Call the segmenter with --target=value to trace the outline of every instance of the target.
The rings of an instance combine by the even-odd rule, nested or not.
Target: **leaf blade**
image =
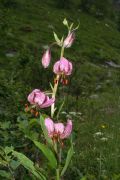
[[[73,147],[72,145],[68,151],[66,161],[61,173],[61,176],[63,176],[68,167],[69,164],[74,153],[73,148]]]
[[[37,141],[33,141],[36,146],[40,149],[49,161],[50,165],[54,168],[58,167],[57,166],[57,161],[55,157],[53,152],[43,144]]]
[[[17,157],[17,158],[23,166],[35,176],[39,179],[42,180],[46,180],[45,176],[41,173],[39,172],[38,174],[37,171],[34,165],[33,161],[32,161],[27,157],[23,154],[16,151],[14,151],[12,152],[13,156]]]
[[[53,32],[54,37],[56,42],[57,42],[58,45],[61,45],[61,41],[60,40],[55,32]]]

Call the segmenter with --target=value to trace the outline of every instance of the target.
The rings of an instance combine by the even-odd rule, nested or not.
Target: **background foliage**
[[[72,22],[78,23],[80,20],[80,27],[76,34],[76,39],[75,43],[71,49],[67,49],[65,53],[66,58],[70,59],[74,65],[74,74],[70,77],[68,87],[61,85],[59,89],[62,93],[63,97],[58,97],[61,103],[65,95],[64,112],[61,113],[61,118],[68,117],[72,117],[74,124],[74,129],[73,138],[75,142],[75,153],[72,161],[71,166],[67,172],[65,179],[78,180],[83,177],[92,180],[105,180],[109,179],[116,180],[120,180],[120,147],[119,143],[120,133],[119,134],[120,126],[120,77],[120,41],[119,4],[116,4],[116,1],[88,0],[75,1],[71,0],[64,1],[54,0],[49,1],[37,0],[26,1],[22,0],[0,0],[0,12],[1,16],[0,25],[1,26],[0,33],[1,38],[0,43],[0,63],[1,67],[0,76],[0,144],[3,146],[1,162],[6,161],[10,164],[11,159],[6,156],[4,148],[7,146],[14,146],[15,150],[22,152],[35,162],[43,161],[43,157],[38,155],[38,151],[28,139],[23,135],[25,131],[33,136],[35,139],[39,137],[40,130],[36,119],[30,114],[24,113],[24,106],[27,102],[26,98],[30,91],[35,88],[44,89],[49,86],[49,82],[53,79],[54,75],[50,73],[53,65],[59,54],[57,47],[52,50],[52,63],[50,69],[44,70],[41,64],[41,58],[44,48],[53,41],[52,31],[58,32],[60,38],[65,31],[61,23],[65,17]],[[2,162],[0,165],[0,175],[6,173],[5,177],[9,179],[13,177],[17,178],[25,179],[29,178],[33,179],[35,178],[20,166],[14,169],[11,165],[4,166]],[[13,174],[9,174],[9,168],[11,169]],[[45,168],[51,175],[50,170]]]

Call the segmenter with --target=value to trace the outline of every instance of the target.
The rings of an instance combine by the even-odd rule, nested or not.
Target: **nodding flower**
[[[68,60],[66,58],[62,57],[61,59],[54,64],[53,71],[55,74],[64,75],[66,76],[71,75],[73,67],[72,68],[72,63]]]
[[[71,47],[73,43],[75,38],[75,34],[73,30],[72,32],[70,32],[64,41],[63,45],[66,49],[67,48]]]
[[[53,98],[50,99],[46,94],[38,89],[36,89],[32,91],[28,96],[28,100],[30,103],[30,104],[34,105],[39,108],[46,108],[52,105],[55,101],[55,99]]]
[[[42,64],[44,68],[47,68],[49,66],[51,58],[51,54],[50,49],[47,49],[44,53],[42,57]]]
[[[54,123],[52,119],[48,118],[46,118],[45,121],[45,125],[48,132],[48,136],[52,139],[56,141],[59,141],[60,139],[64,139],[69,137],[72,131],[72,121],[70,120],[68,120],[66,125],[65,127],[63,123]]]

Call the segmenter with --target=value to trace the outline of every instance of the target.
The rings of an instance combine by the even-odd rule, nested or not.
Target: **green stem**
[[[56,78],[56,82],[53,89],[52,98],[55,98],[56,96],[56,94],[58,86],[60,75],[57,75]],[[51,117],[53,118],[55,110],[55,103],[53,103],[51,107]]]
[[[60,148],[59,155],[59,163],[61,163],[61,158],[62,152],[62,148]]]
[[[60,58],[62,58],[64,54],[64,46],[62,46],[61,50],[61,54]]]
[[[56,169],[56,180],[60,180],[60,174],[59,169],[60,168]]]
[[[60,77],[60,75],[56,75],[56,83],[54,85],[53,89],[52,98],[55,98],[56,96],[57,91]],[[55,103],[53,103],[51,107],[51,117],[53,118],[55,110]],[[62,45],[60,58],[63,57],[64,52],[64,48]]]

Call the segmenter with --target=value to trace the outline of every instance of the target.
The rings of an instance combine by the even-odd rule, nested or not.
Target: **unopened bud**
[[[64,44],[65,49],[66,48],[72,47],[70,46],[72,45],[75,38],[75,34],[74,31],[70,33],[69,33],[65,40],[64,41],[63,46]]]
[[[47,68],[49,66],[51,58],[51,53],[49,48],[48,51],[47,49],[43,55],[42,60],[42,64],[44,68]]]

